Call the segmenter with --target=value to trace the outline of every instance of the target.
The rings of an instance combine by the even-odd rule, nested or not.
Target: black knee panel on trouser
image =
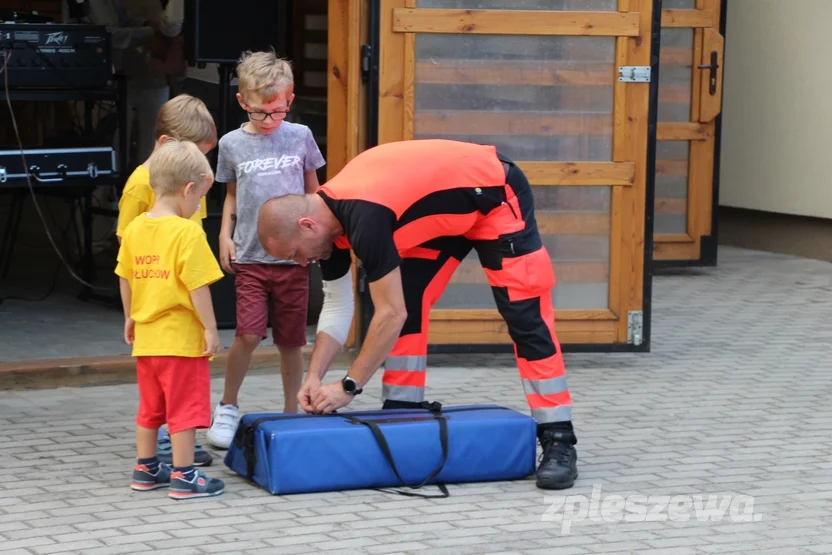
[[[415,409],[422,408],[422,403],[418,402],[401,401],[388,399],[383,402],[382,410],[395,409]]]

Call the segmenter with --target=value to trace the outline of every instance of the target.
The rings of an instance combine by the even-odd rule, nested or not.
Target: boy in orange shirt
[[[142,491],[168,486],[170,498],[181,499],[219,495],[225,489],[222,480],[209,478],[193,466],[196,428],[209,428],[211,421],[210,360],[219,348],[219,338],[209,286],[224,276],[211,250],[203,228],[191,219],[213,183],[213,173],[207,159],[194,143],[172,139],[157,147],[149,159],[149,174],[155,200],[149,211],[136,217],[124,229],[115,272],[120,278],[120,287],[125,316],[124,336],[137,360],[137,377],[140,399],[136,421],[137,461],[133,472],[132,489]],[[160,426],[167,423],[171,435],[173,470],[157,459],[157,435]]]
[[[155,130],[156,140],[154,151],[171,138],[188,141],[195,143],[203,154],[208,154],[217,144],[217,130],[212,115],[202,100],[187,94],[181,94],[166,102],[160,110],[156,118]],[[119,213],[116,234],[120,241],[127,225],[152,207],[155,201],[153,189],[150,184],[149,159],[137,167],[127,181],[119,203]],[[159,459],[167,464],[172,464],[171,446],[170,437],[160,428],[157,448]],[[197,442],[195,446],[195,466],[210,466],[214,458]],[[201,226],[203,220],[207,215],[206,201],[202,198],[198,209],[190,218]]]

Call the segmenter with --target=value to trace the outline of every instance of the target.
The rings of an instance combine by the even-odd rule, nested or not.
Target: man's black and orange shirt
[[[429,139],[388,143],[366,150],[354,158],[332,179],[317,190],[344,229],[344,235],[338,238],[329,259],[320,261],[323,279],[329,281],[343,276],[351,269],[350,247],[361,262],[370,282],[380,279],[399,266],[401,260],[427,241],[439,237],[464,235],[481,217],[505,202],[505,170],[497,155],[495,147],[438,139]]]

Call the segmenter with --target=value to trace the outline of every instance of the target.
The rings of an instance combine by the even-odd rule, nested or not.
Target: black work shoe
[[[543,489],[567,489],[572,487],[578,476],[577,463],[577,453],[571,441],[556,438],[552,432],[545,432],[540,436],[540,441],[543,451],[536,475],[537,487]]]

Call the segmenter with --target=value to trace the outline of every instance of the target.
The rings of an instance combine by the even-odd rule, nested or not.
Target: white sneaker
[[[212,424],[206,435],[208,441],[217,448],[224,449],[228,449],[235,435],[240,420],[239,409],[233,405],[222,405],[218,404],[214,411]]]

